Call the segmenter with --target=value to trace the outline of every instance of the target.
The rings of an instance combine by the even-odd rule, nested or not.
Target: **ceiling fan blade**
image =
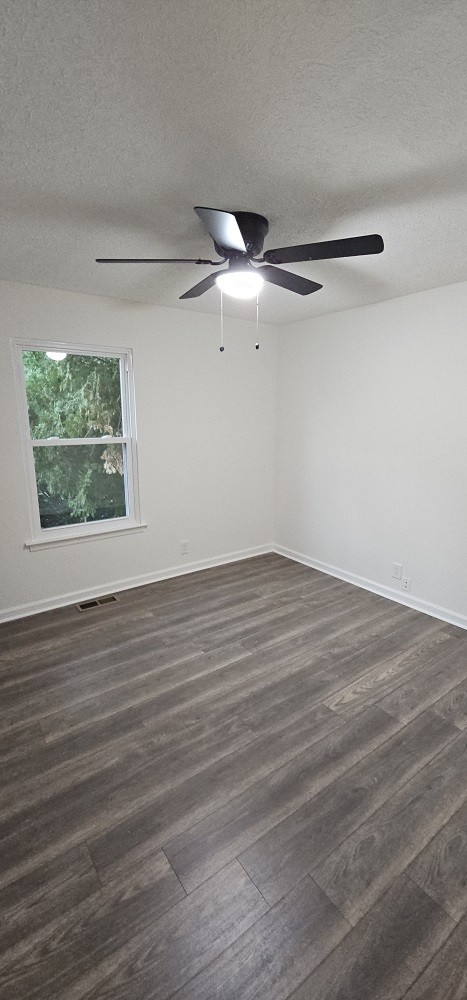
[[[328,259],[381,253],[384,249],[384,243],[381,235],[374,234],[365,236],[326,241],[269,250],[262,255],[268,263],[276,264]]]
[[[216,274],[210,274],[182,295],[181,294],[180,299],[188,299],[200,296],[214,285],[216,281]]]
[[[128,264],[141,263],[145,264],[166,263],[185,263],[208,264],[221,264],[225,263],[225,260],[214,261],[201,259],[175,258],[160,258],[156,259],[152,258],[122,258],[114,259],[102,258],[100,259],[96,259],[96,263],[113,264]]]
[[[265,280],[301,295],[307,295],[322,288],[322,285],[301,276],[295,274],[288,271],[284,271],[270,265],[266,265],[255,268],[262,276]]]
[[[225,211],[202,207],[199,206],[194,209],[203,223],[204,227],[211,236],[217,245],[223,248],[246,252],[246,248],[244,240],[237,221],[233,214]]]

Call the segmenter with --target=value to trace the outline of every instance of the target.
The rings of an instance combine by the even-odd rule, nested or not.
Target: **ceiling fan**
[[[227,268],[216,274],[210,274],[182,295],[181,300],[199,296],[217,284],[221,291],[238,298],[251,298],[257,295],[265,280],[301,295],[307,295],[320,289],[322,285],[291,272],[281,270],[273,265],[381,253],[384,248],[382,236],[375,234],[267,250],[260,256],[269,227],[267,219],[258,214],[242,211],[233,212],[203,207],[195,207],[196,212],[213,240],[215,249],[220,256],[219,260],[179,258],[97,259],[96,263],[144,263],[193,263],[215,267],[227,263]]]

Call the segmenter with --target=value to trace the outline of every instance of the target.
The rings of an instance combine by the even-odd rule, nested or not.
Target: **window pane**
[[[66,355],[59,360],[49,357],[45,350],[23,351],[23,360],[31,437],[38,440],[52,437],[67,438],[76,438],[110,436],[122,436],[120,366],[118,358],[71,354]]]
[[[41,528],[47,528],[127,516],[125,483],[126,473],[126,463],[125,446],[112,444],[106,446],[102,445],[73,445],[34,447],[34,454]]]

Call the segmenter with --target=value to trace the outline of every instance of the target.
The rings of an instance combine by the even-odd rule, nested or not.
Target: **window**
[[[31,547],[141,527],[138,502],[134,402],[130,351],[84,348],[30,342],[18,345],[18,373],[24,429],[25,453],[29,483],[32,540],[26,544]]]

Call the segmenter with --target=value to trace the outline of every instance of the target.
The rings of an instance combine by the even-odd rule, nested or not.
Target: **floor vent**
[[[76,605],[77,609],[81,612],[103,605],[115,602],[117,599],[114,595],[111,595],[95,599],[80,603]]]

